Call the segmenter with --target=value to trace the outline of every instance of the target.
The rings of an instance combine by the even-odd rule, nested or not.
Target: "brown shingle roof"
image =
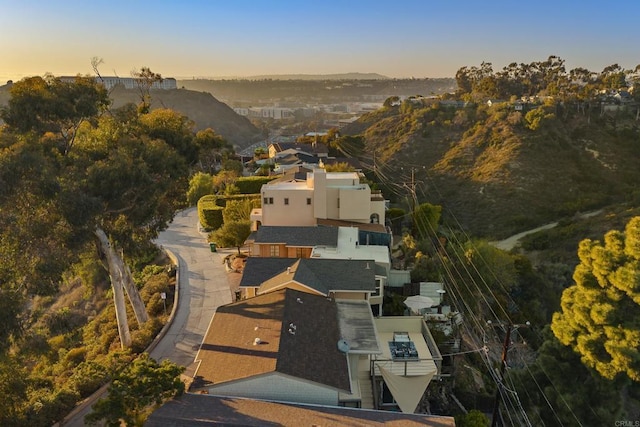
[[[207,395],[185,394],[179,398],[169,401],[152,413],[145,423],[145,427],[181,427],[218,426],[222,425],[232,427],[247,426],[311,426],[336,427],[340,426],[361,427],[456,427],[453,418],[395,412],[281,403],[247,399],[230,398]]]
[[[337,343],[340,338],[335,303],[322,297],[290,289],[285,289],[220,307],[214,316],[198,355],[201,363],[196,373],[196,383],[201,384],[217,384],[277,372],[350,392],[350,384],[346,356],[337,350]],[[289,334],[289,323],[295,324],[295,334]],[[254,345],[255,338],[260,338],[260,344]]]

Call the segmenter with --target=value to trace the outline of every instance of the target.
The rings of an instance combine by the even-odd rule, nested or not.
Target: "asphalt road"
[[[226,271],[222,261],[225,255],[236,250],[211,252],[205,235],[198,230],[198,217],[196,208],[190,208],[177,214],[167,230],[160,234],[156,243],[173,254],[179,261],[179,291],[178,304],[172,321],[165,334],[149,354],[158,361],[168,359],[188,369],[193,368],[196,355],[214,313],[218,307],[232,302],[233,295]],[[84,427],[84,416],[90,412],[92,403],[107,393],[102,390],[89,398],[66,418],[60,425],[67,427]]]
[[[178,213],[168,229],[158,236],[157,244],[170,251],[179,259],[179,293],[178,306],[172,323],[164,337],[150,353],[151,357],[159,361],[167,359],[188,368],[193,362],[217,306],[231,303],[233,296],[222,260],[225,252],[212,253],[204,235],[198,231],[198,219],[196,207]]]

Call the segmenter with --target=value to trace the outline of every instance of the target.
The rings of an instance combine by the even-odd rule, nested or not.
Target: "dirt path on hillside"
[[[490,242],[490,244],[502,250],[509,251],[516,247],[520,240],[524,237],[530,234],[549,229],[556,227],[558,224],[558,222],[554,222],[542,226],[519,233],[509,237],[503,240],[494,242]],[[598,210],[594,211],[581,214],[577,215],[577,217],[583,219],[598,215],[598,214],[602,213],[602,210]]]

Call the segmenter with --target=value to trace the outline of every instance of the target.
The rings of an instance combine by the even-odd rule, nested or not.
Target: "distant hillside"
[[[601,114],[593,112],[590,118],[570,107],[565,110],[555,106],[532,105],[527,107],[538,112],[531,115],[516,111],[513,104],[505,103],[489,107],[484,104],[462,108],[444,107],[439,104],[421,105],[407,101],[400,106],[388,107],[367,115],[341,131],[344,135],[364,135],[368,152],[375,152],[378,178],[384,181],[392,177],[395,182],[384,191],[399,200],[407,196],[411,172],[413,168],[419,200],[443,205],[446,214],[451,213],[470,234],[498,238],[582,212],[621,202],[640,201],[640,122],[635,121],[635,109]],[[541,119],[537,123],[530,122],[534,116]]]
[[[151,92],[152,100],[152,108],[171,108],[189,117],[195,124],[195,131],[210,128],[234,145],[239,148],[244,148],[261,139],[259,130],[246,118],[238,115],[227,105],[219,101],[209,93],[199,92],[183,89],[175,90],[157,90]],[[113,101],[113,107],[117,108],[128,103],[139,103],[139,93],[135,90],[128,90],[121,88],[116,88],[111,94]],[[9,85],[0,86],[0,107],[7,105],[9,98]]]
[[[377,78],[363,79],[352,79],[322,78],[317,80],[309,79],[292,79],[280,80],[265,76],[267,78],[254,80],[246,79],[216,80],[197,79],[191,80],[178,80],[178,86],[193,90],[209,92],[218,99],[234,106],[239,105],[246,106],[277,103],[282,106],[297,106],[309,104],[356,102],[381,102],[391,96],[398,96],[403,97],[416,95],[431,96],[455,91],[456,85],[455,80],[451,78],[433,79],[381,79]]]
[[[1,86],[0,87],[0,108],[5,106],[7,105],[10,98],[9,90],[10,86],[11,85],[3,85]]]
[[[211,128],[231,143],[240,148],[245,148],[260,139],[260,131],[245,117],[239,116],[227,105],[219,101],[209,93],[182,89],[175,90],[157,90],[151,92],[152,102],[152,108],[170,108],[185,115],[194,121],[196,130]],[[139,103],[139,93],[135,90],[129,90],[118,88],[111,93],[115,109],[127,103]]]
[[[351,73],[329,74],[283,74],[259,75],[242,77],[236,76],[230,76],[211,78],[199,78],[197,79],[212,80],[315,80],[319,81],[330,80],[378,80],[389,79],[389,77],[375,73],[367,73],[353,72]]]

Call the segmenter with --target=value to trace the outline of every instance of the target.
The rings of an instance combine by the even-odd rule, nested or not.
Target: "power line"
[[[499,280],[489,265],[479,252],[480,258],[485,264],[488,270],[494,277],[496,281],[500,286],[507,297],[511,300],[515,307],[517,306],[502,283]],[[483,276],[480,274],[475,265],[471,260],[470,263],[487,288],[491,293],[495,300],[498,302],[490,289]],[[557,415],[555,409],[551,405],[548,398],[542,389],[538,385],[538,388],[545,400],[556,417],[557,419]],[[451,216],[456,222],[461,231],[466,234],[463,228],[453,213],[451,213]],[[518,403],[519,407],[526,418],[526,413],[523,408],[521,403],[518,398]],[[498,303],[498,305],[502,310],[506,317],[509,318],[509,317],[504,307]],[[452,230],[450,229],[451,235],[455,237],[458,242],[458,246],[461,246],[456,234],[451,232]],[[569,406],[567,405],[568,409],[569,409],[576,420],[580,424],[577,418]],[[545,374],[551,385],[555,388],[555,387],[545,371]],[[430,187],[438,191],[436,186],[434,182]],[[529,370],[529,366],[525,363],[526,370]],[[564,398],[559,394],[563,400],[566,405]],[[472,240],[467,236],[468,241]],[[468,306],[465,302],[465,306],[469,307]],[[479,289],[476,283],[476,287]],[[477,318],[476,321],[477,324]]]
[[[448,283],[452,292],[449,294],[457,307],[462,308],[468,319],[475,328],[469,329],[466,322],[461,325],[471,340],[476,340],[473,329],[483,330],[483,322],[478,318],[483,316],[478,315],[468,303],[460,290],[458,281],[453,273],[454,270],[466,289],[469,295],[473,294],[466,280],[462,279],[465,275],[452,262],[452,268],[442,257],[438,248],[435,252],[448,279]],[[405,182],[410,179],[409,188],[396,182],[398,178],[393,171],[383,165],[381,167],[377,164],[374,157],[374,176],[396,196],[402,198],[408,189],[411,193],[414,209],[418,201],[417,193],[420,191],[422,198],[428,198],[425,189],[417,185],[415,178],[415,168],[425,168],[421,165],[403,164],[413,172],[411,177],[401,176]],[[494,317],[498,318],[485,297],[483,292],[457,251],[453,251],[459,263],[465,270],[467,276]],[[500,310],[504,319],[511,320],[507,311],[499,302],[492,290],[472,260],[467,260],[470,266],[480,279]],[[493,277],[494,281],[516,309],[517,305],[504,285],[499,279],[480,251],[476,252],[488,271]],[[510,411],[521,413],[524,420],[530,425],[527,415],[518,397],[515,404],[511,400],[511,396],[502,392],[501,396],[508,406]],[[525,368],[534,380],[538,389],[557,420],[562,424],[551,402],[533,376],[527,363],[523,361]],[[448,216],[450,216],[471,247],[475,247],[471,240],[453,212],[447,211]],[[502,384],[493,371],[487,355],[487,359],[481,358],[495,383],[499,391]],[[546,372],[541,366],[542,371],[551,385],[572,414],[575,420],[582,425],[557,389]],[[434,181],[426,174],[425,179],[429,180],[428,188],[438,193],[440,200],[443,197]],[[463,247],[457,234],[449,227],[450,235],[458,247]],[[426,224],[431,235],[437,239],[437,232],[430,228],[431,224]],[[410,211],[402,217],[415,217]],[[533,331],[539,335],[539,330]],[[526,386],[524,390],[528,394]],[[510,418],[510,412],[506,412]],[[394,175],[394,179],[389,178]]]

